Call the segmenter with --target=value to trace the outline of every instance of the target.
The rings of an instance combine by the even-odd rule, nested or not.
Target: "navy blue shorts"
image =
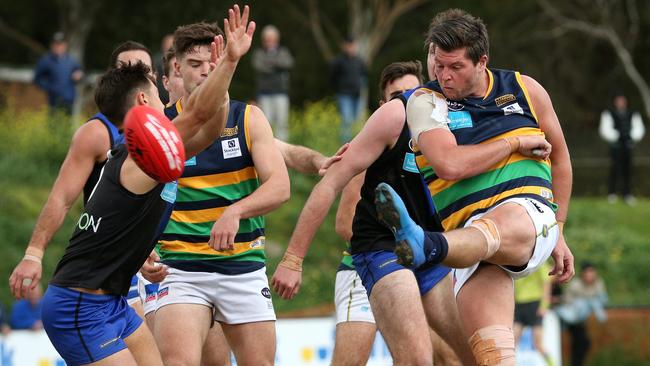
[[[414,270],[398,264],[396,255],[391,251],[375,251],[353,254],[353,263],[369,296],[373,287],[380,279],[389,274],[398,270],[407,269],[412,271],[416,278],[421,295],[425,294],[429,291],[449,273],[451,269],[442,265],[424,266],[418,268]]]
[[[123,296],[89,294],[62,287],[50,285],[43,296],[42,320],[45,331],[57,351],[69,366],[76,365],[82,365],[98,361],[127,348],[124,339],[130,335],[141,325],[142,321],[131,307]]]

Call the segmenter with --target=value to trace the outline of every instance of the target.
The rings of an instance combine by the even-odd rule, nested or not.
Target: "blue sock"
[[[448,244],[447,240],[442,233],[438,232],[432,232],[424,231],[424,244],[423,246],[426,262],[440,263],[447,257],[448,251]]]

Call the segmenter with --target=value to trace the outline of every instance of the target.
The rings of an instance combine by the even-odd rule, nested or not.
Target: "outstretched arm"
[[[212,58],[215,64],[207,79],[192,93],[183,112],[173,121],[183,141],[187,158],[191,157],[197,154],[210,145],[215,139],[219,137],[227,121],[229,102],[227,92],[233,75],[240,58],[249,50],[255,28],[255,22],[248,22],[249,7],[245,6],[242,15],[239,8],[237,4],[229,12],[229,20],[224,20],[224,29],[228,42],[222,57],[221,53],[223,41],[222,36],[217,36],[211,46],[212,50]],[[142,194],[154,188],[158,183],[143,172],[129,155],[125,161],[120,172],[120,179],[125,188],[134,193]]]
[[[276,138],[274,142],[281,153],[287,167],[301,173],[312,174],[319,174],[324,175],[325,171],[333,164],[341,159],[342,154],[346,151],[349,144],[343,145],[333,156],[328,158],[317,151],[303,146],[290,144]]]
[[[561,233],[559,240],[552,254],[555,261],[555,266],[551,273],[558,276],[561,282],[567,282],[575,274],[574,259],[572,254],[566,243],[563,233],[564,222],[566,222],[572,187],[572,168],[568,148],[558,119],[549,96],[545,89],[536,81],[528,76],[522,75],[523,82],[528,91],[538,118],[538,122],[540,127],[553,147],[550,157],[552,164],[552,188],[554,200],[558,205],[556,216]]]
[[[42,274],[41,260],[48,244],[53,236],[60,228],[67,213],[79,196],[96,162],[104,159],[110,146],[106,128],[99,121],[91,121],[81,126],[73,137],[66,157],[60,169],[59,173],[46,202],[37,221],[26,251],[26,255],[16,267],[10,277],[9,283],[11,291],[16,298],[22,298],[28,289],[32,290],[37,286]]]
[[[305,256],[316,232],[322,223],[337,195],[352,178],[368,168],[381,154],[387,147],[392,147],[401,132],[405,115],[400,101],[386,103],[372,115],[362,130],[350,144],[349,150],[338,163],[329,168],[324,177],[314,188],[301,212],[283,259],[278,266],[272,280],[272,285],[275,291],[284,299],[290,299],[297,294],[301,283],[302,260]]]
[[[227,120],[229,100],[227,92],[237,65],[240,59],[250,48],[256,23],[248,21],[249,7],[245,6],[242,15],[237,4],[229,12],[229,19],[224,21],[224,31],[227,41],[223,57],[217,61],[223,40],[216,36],[212,46],[213,60],[216,64],[207,79],[191,95],[183,112],[174,121],[184,142],[187,157],[194,156],[212,143],[221,133]]]

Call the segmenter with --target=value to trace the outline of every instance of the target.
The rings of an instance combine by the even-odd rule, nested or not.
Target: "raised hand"
[[[225,47],[224,40],[222,35],[217,35],[219,36],[215,36],[211,46],[210,71],[213,71],[218,63],[224,58],[225,54]]]
[[[234,5],[233,8],[228,11],[229,16],[228,19],[224,19],[224,30],[227,42],[225,51],[225,55],[230,61],[237,62],[242,56],[248,52],[252,43],[252,38],[256,25],[254,21],[249,21],[250,8],[246,4],[242,14],[238,5]]]

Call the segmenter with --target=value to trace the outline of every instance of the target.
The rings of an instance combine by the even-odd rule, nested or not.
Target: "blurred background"
[[[594,365],[641,365],[650,357],[650,231],[650,144],[647,137],[632,146],[632,199],[608,199],[609,145],[598,133],[602,111],[611,107],[614,95],[625,94],[631,109],[639,112],[646,125],[650,115],[650,2],[641,0],[572,0],[568,1],[522,0],[481,1],[471,0],[268,0],[248,2],[258,26],[253,47],[260,47],[260,30],[271,23],[280,31],[280,43],[290,51],[295,61],[290,71],[288,140],[331,155],[340,146],[340,118],[335,101],[335,90],[330,81],[330,66],[345,39],[355,39],[359,56],[367,68],[367,78],[362,91],[362,115],[352,127],[357,132],[365,119],[378,105],[378,85],[380,70],[393,61],[419,60],[426,65],[423,37],[434,13],[452,7],[461,8],[485,20],[490,36],[490,67],[519,70],[540,82],[550,95],[570,148],[574,172],[573,198],[565,232],[578,266],[585,261],[595,264],[609,291],[608,320],[603,324],[592,319],[587,323],[593,344],[587,362]],[[158,59],[162,53],[161,40],[179,25],[205,20],[222,22],[230,2],[187,0],[181,3],[168,1],[95,0],[19,1],[0,0],[0,117],[0,233],[5,254],[0,264],[0,301],[7,310],[12,303],[6,280],[21,257],[75,129],[96,111],[93,101],[94,80],[107,67],[112,49],[126,39],[144,43]],[[290,302],[275,298],[275,307],[280,316],[331,315],[335,272],[346,244],[334,232],[334,209],[319,231],[306,262],[300,295]],[[78,61],[85,76],[76,84],[77,96],[70,115],[49,113],[47,95],[34,84],[34,68],[40,58],[48,52],[54,34],[61,31],[68,42],[68,53]],[[273,272],[307,196],[318,178],[292,173],[292,199],[280,209],[267,216],[267,242],[269,277]],[[231,98],[245,101],[256,100],[256,76],[249,53],[240,63],[232,85]],[[67,243],[80,207],[79,202],[48,249],[44,264],[44,284],[48,280]]]

